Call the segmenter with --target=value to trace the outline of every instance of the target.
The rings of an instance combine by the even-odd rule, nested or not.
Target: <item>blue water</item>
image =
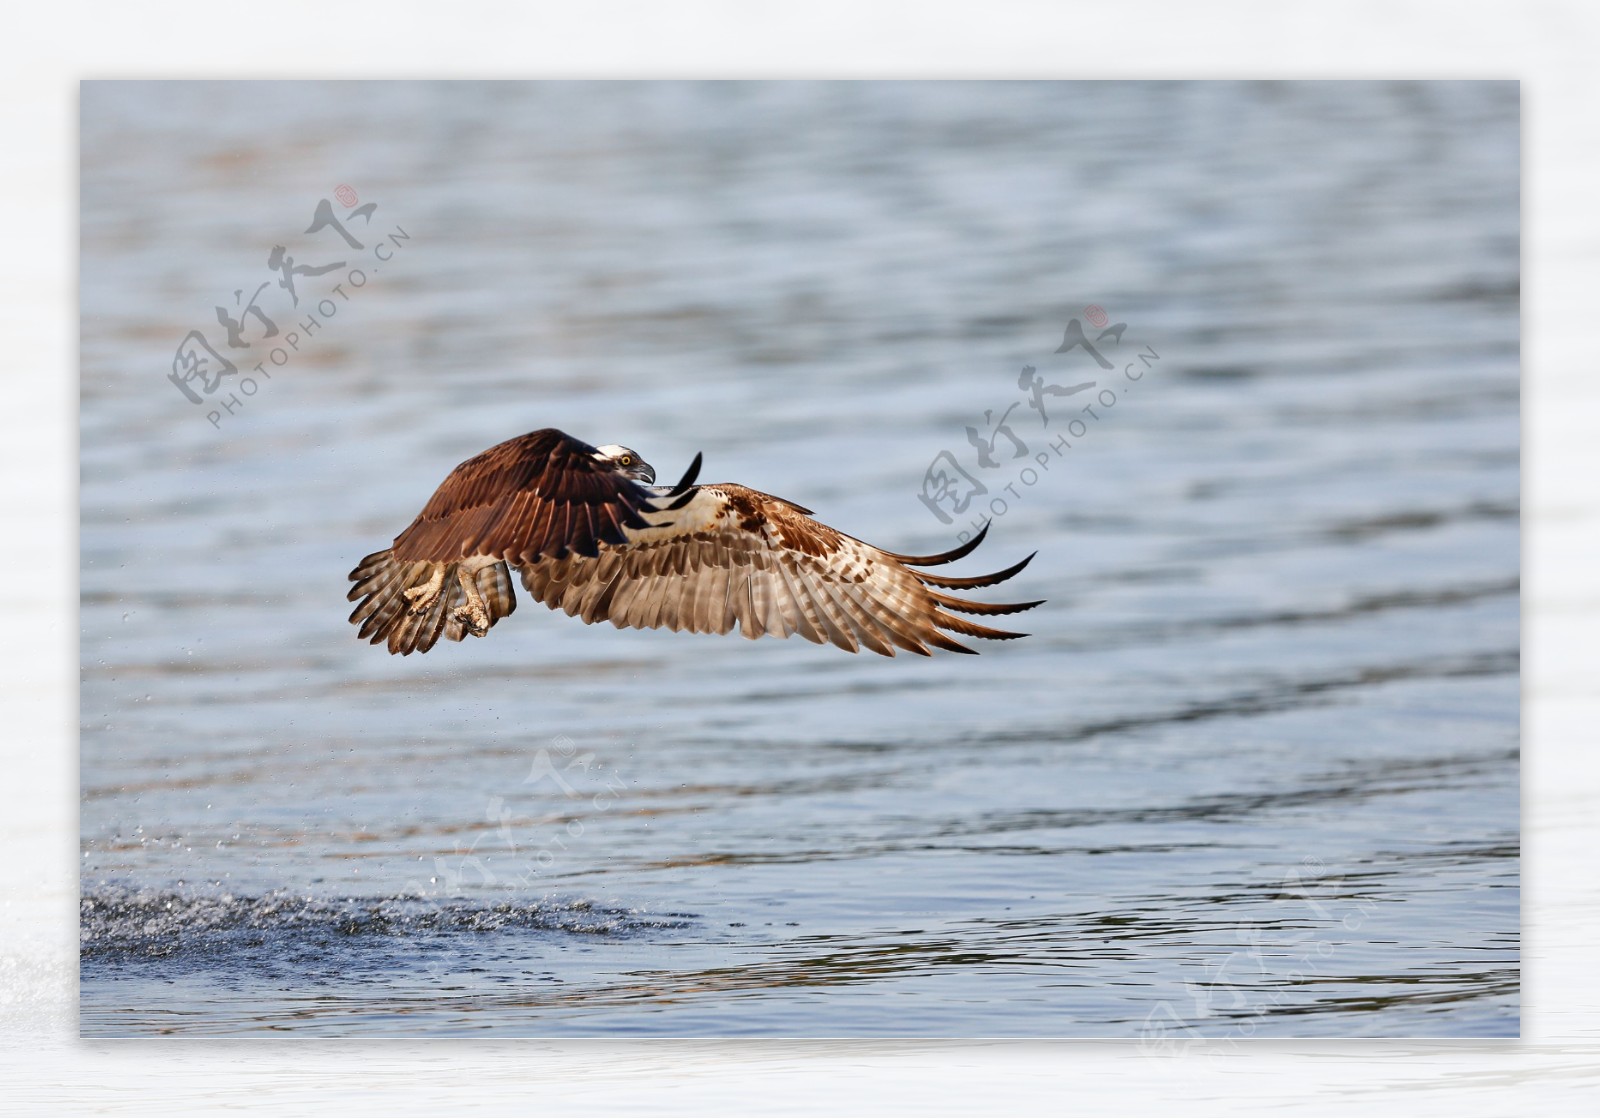
[[[1508,1036],[1518,1032],[1519,656],[1518,104],[1512,84],[87,84],[82,97],[82,1031],[88,1035],[931,1035],[1140,1037],[1152,1046],[1266,1036]],[[496,441],[543,425],[640,449],[666,478],[703,450],[706,481],[734,480],[796,500],[836,527],[898,552],[941,551],[990,516],[990,535],[960,575],[1038,558],[989,600],[1048,599],[1018,620],[1033,636],[963,656],[879,658],[805,644],[589,628],[527,600],[487,638],[400,660],[355,640],[344,572],[403,528],[450,466]],[[196,406],[169,379],[175,347],[197,329],[240,370]],[[946,524],[918,497],[943,451],[986,490]],[[1112,371],[1057,346],[1104,309]],[[1034,410],[1017,382],[1024,364],[1054,386],[1097,385]],[[266,264],[275,244],[327,274],[296,276],[297,307]],[[238,311],[262,282],[259,304],[279,335],[248,316],[235,352],[213,308]],[[360,248],[310,224],[322,198]],[[966,426],[995,445],[982,467]]]

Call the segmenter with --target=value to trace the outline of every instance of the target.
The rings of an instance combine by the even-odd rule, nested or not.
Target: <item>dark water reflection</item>
[[[1142,1037],[1152,1045],[1266,1036],[1504,1036],[1518,1031],[1518,196],[1515,88],[1496,84],[1083,85],[89,86],[84,93],[82,529],[82,1020],[85,1033],[990,1035]],[[963,575],[1040,554],[1014,582],[1034,636],[969,658],[871,660],[804,645],[590,629],[526,604],[489,638],[401,662],[357,643],[345,619],[343,572],[399,528],[447,467],[497,439],[546,424],[640,448],[667,475],[704,449],[708,472],[800,500],[837,527],[902,551],[938,550],[956,537],[916,497],[931,458],[947,449],[974,468],[963,428],[1013,404],[1024,363],[1063,381],[1097,374],[1054,354],[1066,320],[1094,302],[1128,324],[1125,346],[1162,355],[1034,484],[1020,481],[1002,438],[990,495],[1019,486]],[[280,373],[216,427],[165,380],[174,344],[257,274],[270,246],[299,240],[316,200],[349,182],[412,238]],[[1023,404],[1010,417],[1031,461],[1062,435]]]

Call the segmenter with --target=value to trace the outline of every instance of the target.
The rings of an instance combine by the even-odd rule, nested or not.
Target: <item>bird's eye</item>
[[[631,455],[622,455],[618,461],[622,466],[631,466],[633,463],[633,459]]]

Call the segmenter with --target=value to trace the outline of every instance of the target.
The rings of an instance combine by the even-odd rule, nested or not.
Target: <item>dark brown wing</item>
[[[954,580],[914,570],[912,565],[937,565],[965,556],[984,535],[951,552],[925,557],[901,556],[883,551],[811,519],[795,504],[731,483],[693,488],[666,525],[628,532],[625,545],[601,547],[597,556],[550,557],[522,569],[523,585],[543,603],[589,622],[608,621],[617,626],[721,634],[738,625],[745,638],[798,635],[815,643],[829,642],[853,652],[863,647],[892,657],[897,647],[927,656],[930,646],[958,652],[974,652],[941,631],[994,640],[1025,636],[980,625],[949,613],[1004,614],[1031,608],[1039,603],[987,604],[955,597],[935,588],[990,586],[1020,572],[1028,560],[993,575]]]
[[[625,544],[626,530],[647,528],[639,512],[653,509],[650,492],[594,460],[595,448],[556,429],[542,429],[499,444],[458,465],[438,488],[414,522],[395,539],[392,550],[397,562],[452,562],[475,556],[490,556],[520,567],[544,557],[596,556],[600,544]]]

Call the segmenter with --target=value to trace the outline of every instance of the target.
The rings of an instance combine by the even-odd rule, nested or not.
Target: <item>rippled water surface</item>
[[[1153,1045],[1272,1036],[1506,1036],[1518,1032],[1518,142],[1514,84],[634,86],[630,85],[86,85],[82,169],[82,1028],[86,1034],[990,1035],[1142,1037]],[[640,449],[666,477],[705,451],[707,480],[737,480],[799,501],[831,525],[899,552],[940,551],[990,515],[991,535],[958,575],[1038,558],[990,600],[1041,598],[1024,641],[983,646],[983,656],[885,659],[804,644],[588,628],[527,601],[487,638],[400,660],[356,641],[344,573],[403,528],[450,466],[493,442],[543,425]],[[165,375],[192,329],[241,370],[195,406]],[[917,496],[942,450],[988,491],[946,525]],[[1100,343],[1113,369],[1058,345],[1093,304],[1126,329]],[[1051,385],[1097,384],[1034,409],[1018,385],[1025,364]],[[266,261],[278,244],[300,265],[294,305]],[[215,307],[237,317],[261,283],[255,315],[230,348]],[[322,198],[344,227],[306,231]],[[988,469],[963,430],[996,440]]]

